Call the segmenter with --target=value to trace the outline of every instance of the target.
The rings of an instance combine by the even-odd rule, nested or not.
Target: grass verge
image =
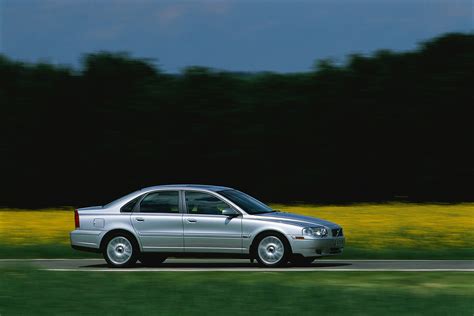
[[[101,254],[92,253],[74,250],[69,245],[61,244],[48,244],[26,245],[6,245],[0,243],[0,259],[22,259],[45,258],[102,258]]]
[[[471,315],[474,311],[474,273],[447,273],[427,272],[423,273],[401,272],[380,273],[374,272],[245,272],[127,273],[59,272],[37,271],[25,268],[3,266],[0,270],[0,315],[33,314],[37,315],[134,314],[180,315],[185,314],[212,315],[294,315],[303,314],[384,315],[416,314],[437,315]]]

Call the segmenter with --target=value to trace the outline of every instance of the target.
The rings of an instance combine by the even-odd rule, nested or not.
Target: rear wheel
[[[116,268],[129,267],[135,264],[137,260],[139,251],[138,246],[134,238],[128,234],[124,233],[117,233],[108,237],[108,238],[103,249],[103,255],[109,266]]]
[[[267,233],[261,236],[260,236],[256,243],[255,256],[260,265],[266,267],[279,267],[284,265],[288,262],[288,258],[291,251],[288,242],[285,237],[280,234],[276,233]]]
[[[142,254],[139,260],[145,266],[157,266],[164,262],[167,258],[164,256],[157,254]]]

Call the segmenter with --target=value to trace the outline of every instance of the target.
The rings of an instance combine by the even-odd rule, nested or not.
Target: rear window
[[[140,191],[136,191],[134,192],[133,192],[117,199],[105,205],[104,204],[104,208],[106,208],[114,206],[123,202],[127,200],[131,197],[137,194]]]
[[[138,197],[132,200],[123,206],[120,210],[122,212],[132,212],[135,206],[138,202],[140,200],[141,196]]]

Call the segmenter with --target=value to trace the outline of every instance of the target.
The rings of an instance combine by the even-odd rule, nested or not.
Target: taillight
[[[76,229],[80,227],[79,216],[78,212],[76,209],[74,213],[75,227]]]

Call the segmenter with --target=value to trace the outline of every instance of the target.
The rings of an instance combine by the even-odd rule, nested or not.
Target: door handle
[[[193,218],[187,218],[186,220],[191,223],[193,223],[197,222],[197,220]]]
[[[140,221],[143,222],[145,219],[141,217],[137,217],[136,220],[136,221]]]

